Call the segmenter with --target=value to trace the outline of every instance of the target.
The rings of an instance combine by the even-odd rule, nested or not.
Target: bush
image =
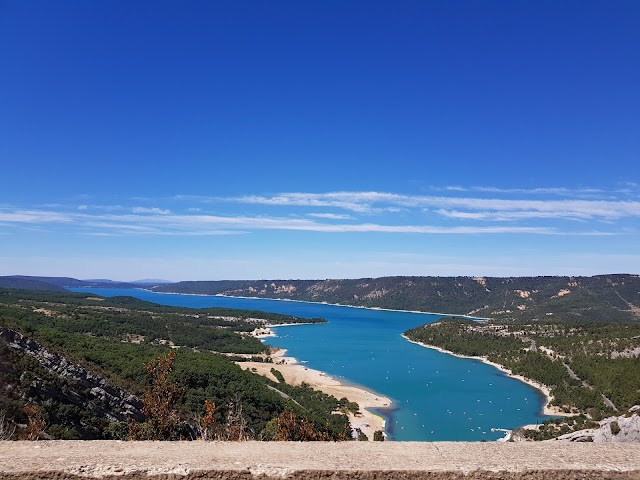
[[[611,432],[614,436],[618,434],[621,430],[621,429],[618,422],[614,420],[609,424]]]
[[[183,394],[183,389],[168,378],[173,369],[176,356],[174,352],[170,352],[166,356],[153,359],[144,366],[151,380],[151,385],[144,391],[142,411],[146,417],[146,421],[143,425],[133,421],[129,423],[129,440],[175,440],[179,438],[178,433],[179,416],[176,407],[177,402]]]
[[[274,377],[278,380],[279,383],[286,383],[284,377],[280,371],[275,369],[276,368],[271,368],[270,371]]]
[[[62,426],[58,424],[53,424],[48,430],[49,434],[56,439],[63,440],[77,440],[81,438],[77,430],[73,428]]]

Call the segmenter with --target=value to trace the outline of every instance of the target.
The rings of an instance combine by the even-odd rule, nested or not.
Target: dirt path
[[[148,479],[251,479],[264,473],[262,478],[323,479],[450,479],[526,478],[533,480],[602,478],[640,480],[640,459],[638,444],[602,444],[550,442],[538,443],[390,442],[380,443],[358,442],[329,443],[269,442],[128,442],[106,441],[44,441],[40,442],[0,442],[0,480],[17,479],[107,478]]]

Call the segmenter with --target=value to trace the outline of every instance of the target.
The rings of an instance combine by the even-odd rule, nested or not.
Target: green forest
[[[520,321],[543,321],[551,319],[559,321],[621,322],[640,322],[637,306],[640,302],[640,276],[627,274],[612,274],[586,277],[552,276],[522,277],[466,277],[404,276],[354,279],[316,280],[194,281],[152,286],[152,291],[177,293],[218,294],[334,303],[358,306],[431,312]]]
[[[409,339],[444,349],[458,354],[483,357],[508,368],[513,372],[548,386],[553,397],[552,403],[565,411],[593,420],[598,420],[619,412],[624,413],[632,406],[640,403],[640,364],[636,354],[640,346],[640,323],[571,323],[548,322],[532,324],[487,322],[483,323],[456,318],[444,318],[435,323],[421,326],[404,333]]]
[[[346,414],[337,414],[344,402],[303,385],[298,387],[275,382],[243,370],[233,362],[241,354],[259,354],[265,351],[263,343],[246,333],[266,323],[324,321],[320,319],[304,319],[260,312],[223,309],[193,309],[160,306],[130,298],[104,298],[93,295],[59,292],[0,290],[0,434],[8,438],[92,439],[193,439],[197,438],[282,440],[291,439],[322,440],[351,440],[351,430]],[[158,365],[164,365],[164,377],[158,374]],[[168,420],[172,428],[163,428]]]

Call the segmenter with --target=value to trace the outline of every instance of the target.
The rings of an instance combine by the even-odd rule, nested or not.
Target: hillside
[[[624,274],[584,277],[386,277],[371,279],[343,280],[285,280],[184,282],[154,286],[152,291],[163,292],[256,297],[335,303],[348,305],[469,315],[502,319],[613,322],[640,321],[640,276]]]
[[[6,288],[28,290],[39,290],[60,291],[64,291],[63,287],[50,283],[44,281],[27,278],[15,277],[0,277],[0,288]]]
[[[0,438],[109,439],[192,439],[205,434],[210,438],[231,439],[249,438],[270,439],[277,437],[334,440],[350,438],[351,433],[346,415],[332,413],[345,408],[345,403],[308,387],[281,384],[243,370],[234,361],[270,361],[264,345],[250,333],[256,328],[272,322],[285,323],[323,321],[262,312],[213,308],[201,309],[161,306],[128,297],[105,298],[81,293],[7,290],[0,290]],[[156,419],[170,422],[173,428],[161,430]],[[287,430],[278,422],[286,420]]]
[[[598,426],[593,422],[611,415],[637,411],[640,399],[640,323],[563,323],[551,322],[530,324],[489,322],[481,323],[459,318],[444,318],[434,323],[421,326],[405,332],[407,338],[425,345],[438,347],[456,354],[474,357],[481,357],[507,368],[513,373],[534,381],[549,388],[552,399],[551,404],[560,408],[563,412],[575,415],[572,419],[559,419],[549,421],[538,429],[527,433],[530,437],[538,440],[552,438],[571,431]]]
[[[0,288],[16,288],[46,290],[59,290],[67,288],[144,288],[142,287],[150,288],[156,284],[152,282],[144,284],[140,283],[120,282],[102,279],[85,280],[81,280],[69,277],[59,277],[25,276],[15,275],[13,276],[4,276],[0,277]]]

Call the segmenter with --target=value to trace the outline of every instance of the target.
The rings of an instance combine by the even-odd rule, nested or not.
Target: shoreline
[[[339,399],[346,397],[349,401],[358,403],[360,416],[349,412],[347,416],[352,428],[357,428],[367,435],[369,441],[373,441],[374,432],[380,430],[385,434],[386,421],[380,416],[368,410],[368,408],[389,408],[393,402],[388,398],[359,386],[344,383],[322,371],[306,367],[304,363],[300,362],[294,357],[285,356],[287,351],[281,348],[271,354],[274,363],[252,362],[235,362],[238,366],[255,374],[262,375],[278,383],[278,381],[271,372],[272,368],[278,370],[283,376],[287,384],[298,386],[304,383],[315,389]]]
[[[369,408],[389,408],[392,404],[391,400],[385,397],[371,392],[359,386],[344,384],[321,371],[304,367],[304,361],[300,362],[295,357],[285,357],[286,349],[279,349],[270,354],[273,359],[281,358],[283,363],[235,362],[240,367],[253,373],[260,374],[278,382],[269,370],[274,367],[283,374],[286,382],[292,385],[299,385],[304,382],[316,389],[339,399],[343,397],[358,403],[362,415],[357,417],[350,413],[348,415],[352,428],[359,428],[372,442],[374,430],[382,430],[385,435],[386,422],[382,417],[367,410]],[[559,407],[549,405],[553,399],[548,386],[514,373],[504,366],[491,361],[484,357],[458,354],[439,347],[412,340],[401,334],[404,339],[412,343],[463,359],[478,360],[499,370],[509,377],[520,381],[534,388],[542,393],[546,400],[541,412],[547,416],[571,417],[572,415],[561,411]],[[474,317],[468,315],[393,309],[347,305],[324,302],[316,302],[301,300],[258,297],[236,296],[217,294],[193,294],[174,292],[157,292],[146,289],[139,289],[158,294],[237,298],[251,300],[265,300],[327,305],[350,308],[430,315],[437,315],[481,321],[489,320],[488,318]],[[258,329],[262,333],[252,332],[254,336],[264,342],[264,338],[278,336],[270,327],[275,327],[317,324],[307,323],[266,324]],[[510,437],[512,430],[507,430],[499,442],[507,441]]]
[[[261,339],[271,337],[277,337],[277,334],[270,328],[281,327],[295,326],[304,325],[320,325],[325,324],[328,322],[320,323],[313,323],[307,322],[305,323],[297,323],[275,324],[264,324],[264,326],[255,328],[250,334],[256,338]]]
[[[486,317],[476,317],[464,314],[455,314],[439,312],[429,312],[414,310],[391,309],[379,307],[371,307],[359,306],[325,302],[318,302],[303,300],[263,297],[259,297],[239,296],[219,294],[200,294],[173,292],[161,292],[140,288],[140,290],[144,290],[152,293],[174,295],[184,295],[206,297],[215,297],[236,298],[252,300],[265,300],[289,302],[305,303],[321,305],[326,305],[359,309],[406,313],[410,313],[430,315],[439,315],[448,317],[463,318],[479,321],[485,321],[490,319]]]
[[[549,405],[553,399],[549,387],[534,380],[529,379],[521,375],[515,374],[509,369],[504,366],[489,360],[485,357],[464,355],[455,353],[437,346],[427,344],[409,339],[406,335],[402,334],[403,339],[415,344],[438,351],[442,353],[465,359],[471,359],[478,360],[486,364],[494,367],[504,373],[509,377],[520,381],[538,390],[545,396],[546,400],[541,413],[547,416],[554,416],[571,417],[575,415],[560,411],[559,407]]]
[[[279,348],[270,354],[270,358],[281,359],[282,363],[248,362],[234,362],[243,369],[253,373],[263,375],[278,382],[271,372],[271,368],[275,368],[280,371],[288,384],[297,385],[305,383],[313,388],[339,399],[345,397],[350,401],[358,403],[359,409],[358,416],[352,413],[346,414],[353,429],[359,429],[367,436],[369,441],[373,441],[374,431],[381,430],[386,439],[386,422],[383,417],[368,410],[368,408],[389,408],[393,402],[388,398],[365,389],[360,386],[345,384],[322,371],[306,367],[294,357],[285,357],[286,349]],[[250,333],[264,342],[265,338],[278,336],[270,327],[280,327],[304,325],[317,325],[322,323],[304,323],[266,324]],[[331,305],[354,308],[428,314],[433,314],[426,312],[373,308],[335,304],[329,304],[325,302],[309,302],[297,300],[267,298],[267,300]],[[222,295],[192,294],[173,292],[159,292],[142,288],[137,289],[158,294],[237,298],[255,300],[266,299],[261,297],[249,297]]]

